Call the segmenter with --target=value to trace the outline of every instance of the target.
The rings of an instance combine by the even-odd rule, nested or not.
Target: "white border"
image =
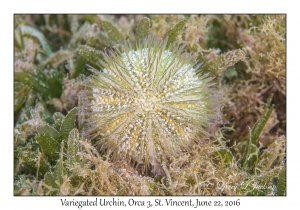
[[[264,1],[260,0],[242,1],[238,0],[230,1],[219,0],[209,1],[191,0],[177,1],[163,1],[159,0],[137,1],[124,0],[117,1],[113,0],[103,1],[63,1],[59,0],[43,1],[35,1],[29,0],[25,1],[18,0],[14,1],[3,1],[0,8],[1,12],[0,48],[1,58],[0,75],[1,105],[0,122],[1,134],[0,159],[1,173],[0,203],[1,209],[28,209],[32,210],[37,209],[79,209],[76,207],[61,207],[60,197],[14,197],[13,194],[13,14],[18,13],[103,13],[111,14],[118,13],[133,13],[137,14],[144,13],[226,13],[287,13],[287,89],[287,151],[288,175],[287,180],[288,186],[287,197],[199,197],[199,199],[208,200],[228,200],[241,199],[241,209],[247,209],[254,208],[261,209],[268,208],[279,209],[299,206],[298,200],[299,182],[295,177],[300,175],[299,166],[299,143],[300,139],[297,135],[299,130],[299,106],[300,87],[296,85],[299,84],[299,40],[299,17],[297,9],[297,5],[290,2],[286,2],[271,0]],[[136,197],[135,199],[154,201],[155,198],[163,199],[166,197]],[[190,197],[173,197],[174,200],[182,200]],[[138,207],[130,208],[115,208],[118,209],[143,209]],[[126,201],[132,197],[119,197]],[[179,207],[172,207],[172,209],[184,209]],[[74,197],[65,197],[71,200]],[[96,197],[88,197],[93,200]],[[167,208],[165,206],[158,209]],[[98,208],[105,209],[103,206]]]

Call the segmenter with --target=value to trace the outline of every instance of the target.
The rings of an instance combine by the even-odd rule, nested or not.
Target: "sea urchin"
[[[103,59],[97,61],[101,70],[92,69],[94,75],[89,78],[85,97],[81,104],[86,133],[103,149],[111,150],[116,158],[131,160],[141,163],[146,167],[150,164],[154,166],[170,157],[175,156],[181,151],[186,150],[194,139],[206,133],[205,128],[215,119],[219,116],[219,110],[218,95],[213,88],[212,78],[207,74],[202,75],[200,66],[187,53],[183,53],[184,48],[177,47],[173,45],[167,46],[167,39],[159,40],[148,38],[133,44],[126,43],[114,48],[109,52],[103,52]]]

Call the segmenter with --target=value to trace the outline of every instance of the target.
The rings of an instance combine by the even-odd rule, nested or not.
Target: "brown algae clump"
[[[103,149],[112,151],[113,157],[119,159],[124,159],[142,164],[146,170],[152,164],[155,174],[163,174],[159,163],[188,149],[192,141],[208,134],[205,128],[212,124],[214,120],[220,116],[220,105],[217,92],[213,87],[212,77],[207,74],[202,74],[200,65],[194,65],[198,63],[188,54],[183,52],[184,48],[180,48],[175,45],[167,45],[167,39],[157,40],[148,38],[133,44],[128,42],[112,49],[112,51],[102,53],[102,59],[98,60],[100,70],[92,69],[94,75],[89,78],[85,95],[81,101],[81,114],[86,134],[95,141],[97,146]]]

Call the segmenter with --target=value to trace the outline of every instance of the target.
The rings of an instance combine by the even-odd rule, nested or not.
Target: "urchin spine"
[[[115,157],[130,159],[143,163],[147,166],[150,162],[153,165],[177,154],[188,147],[189,143],[200,133],[205,134],[204,128],[213,119],[217,117],[216,111],[218,106],[216,102],[217,94],[212,88],[212,78],[207,75],[201,75],[199,66],[195,66],[193,60],[188,54],[184,54],[181,49],[171,46],[166,49],[166,41],[145,40],[134,45],[127,43],[113,52],[103,54],[104,59],[99,61],[102,71],[93,70],[95,74],[90,79],[88,86],[88,98],[85,107],[85,124],[89,135],[97,140],[97,144],[114,152]]]

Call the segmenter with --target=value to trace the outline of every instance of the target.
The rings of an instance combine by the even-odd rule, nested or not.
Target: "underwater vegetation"
[[[286,49],[285,45],[286,15],[91,15],[14,15],[15,42],[14,85],[14,195],[286,195]]]

